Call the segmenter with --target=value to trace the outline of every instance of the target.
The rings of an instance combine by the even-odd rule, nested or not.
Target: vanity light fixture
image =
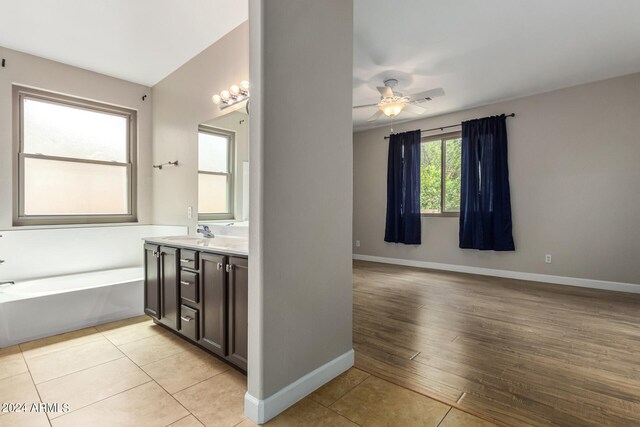
[[[224,90],[217,94],[213,95],[212,100],[215,104],[220,106],[221,110],[242,101],[249,99],[249,82],[245,80],[242,80],[239,85],[235,85],[230,86],[229,90]]]

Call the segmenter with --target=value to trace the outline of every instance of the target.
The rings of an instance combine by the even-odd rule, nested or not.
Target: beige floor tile
[[[123,357],[112,361],[36,385],[43,402],[67,403],[71,412],[152,380],[141,369],[127,358]],[[55,418],[65,414],[60,412],[48,414],[50,418]]]
[[[39,403],[40,401],[37,391],[29,373],[23,373],[0,380],[0,402],[9,403],[24,403],[28,406],[32,403]],[[0,418],[8,415],[8,413],[0,413]]]
[[[439,427],[496,427],[496,425],[490,422],[481,419],[472,415],[466,413],[455,408],[452,408],[447,415],[444,420],[440,423]]]
[[[352,389],[369,377],[369,374],[356,368],[352,368],[347,371],[323,386],[311,394],[309,398],[327,407],[334,403]]]
[[[40,339],[21,344],[20,347],[27,361],[35,357],[45,354],[104,339],[100,333],[94,328],[86,328],[79,330],[70,332]]]
[[[18,345],[13,346],[0,349],[0,379],[6,378],[15,375],[22,373],[27,372],[27,367]]]
[[[171,394],[175,393],[230,369],[228,365],[194,346],[182,352],[142,366],[142,369]]]
[[[159,386],[154,382],[149,382],[132,389],[52,420],[52,426],[57,427],[74,427],[83,426],[100,427],[129,426],[143,427],[152,426],[164,427],[188,415],[187,411]]]
[[[117,346],[120,345],[160,334],[169,334],[166,330],[160,326],[157,325],[146,316],[146,320],[139,318],[135,318],[100,326],[97,327],[107,339]],[[138,320],[133,322],[134,319]]]
[[[192,345],[171,334],[159,334],[154,336],[138,340],[118,346],[118,348],[137,364],[141,366],[154,362],[163,358],[177,354],[185,350]]]
[[[275,418],[264,425],[271,427],[296,427],[300,426],[311,427],[357,427],[357,425],[344,417],[309,399],[304,399],[299,402]],[[247,419],[237,426],[240,427],[253,427],[258,425]]]
[[[34,382],[37,384],[72,373],[120,358],[124,356],[116,347],[102,336],[100,341],[91,342],[81,345],[41,355],[27,360],[27,363],[33,377]]]
[[[169,426],[167,427],[204,427],[204,425],[197,420],[193,415],[190,415],[186,417],[181,419],[182,420],[177,421]]]
[[[358,424],[368,427],[397,425],[410,426],[437,426],[449,409],[448,406],[422,395],[390,383],[376,377],[371,376],[364,381],[331,406],[332,409]]]
[[[37,412],[30,413],[29,411],[25,413],[10,413],[0,417],[0,427],[49,427],[50,425],[47,417],[45,413]]]
[[[208,427],[229,427],[234,426],[243,421],[244,396],[246,392],[246,377],[235,370],[231,370],[215,376],[205,381],[188,388],[175,394],[174,397],[191,412],[194,416]]]

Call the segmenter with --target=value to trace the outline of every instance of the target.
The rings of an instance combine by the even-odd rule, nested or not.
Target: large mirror
[[[249,202],[248,192],[249,184],[248,144],[249,118],[245,108],[232,111],[224,115],[198,125],[198,223],[218,226],[223,225],[248,226]]]

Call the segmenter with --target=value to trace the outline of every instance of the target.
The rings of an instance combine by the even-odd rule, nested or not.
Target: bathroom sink
[[[231,236],[227,235],[210,237],[188,235],[186,236],[172,236],[157,238],[160,243],[173,244],[196,248],[206,248],[222,250],[230,250],[236,252],[246,253],[248,249],[248,238],[243,236]]]

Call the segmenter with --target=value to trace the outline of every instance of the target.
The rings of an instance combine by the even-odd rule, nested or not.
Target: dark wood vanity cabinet
[[[202,301],[203,312],[201,318],[201,335],[200,340],[202,345],[213,352],[224,357],[227,355],[227,333],[226,329],[227,321],[227,299],[226,256],[207,253],[203,253],[201,257],[201,265],[200,269],[201,275]]]
[[[228,358],[235,364],[246,370],[247,365],[248,325],[248,260],[244,258],[234,257],[230,257],[227,269],[229,273],[228,278]]]
[[[159,321],[171,328],[176,330],[180,329],[180,309],[179,291],[178,287],[180,278],[180,269],[179,265],[180,249],[162,246],[160,247],[160,316]]]
[[[177,287],[180,275],[179,266],[179,259],[180,249],[150,244],[144,244],[145,285],[144,312],[164,324],[176,330],[180,329],[179,314],[179,293]]]
[[[162,324],[242,369],[247,369],[248,280],[248,262],[247,258],[146,243],[144,247],[145,257],[145,313],[153,317],[155,321]]]
[[[156,319],[160,319],[160,270],[159,255],[160,245],[144,244],[144,259],[145,281],[144,308],[144,312]]]

